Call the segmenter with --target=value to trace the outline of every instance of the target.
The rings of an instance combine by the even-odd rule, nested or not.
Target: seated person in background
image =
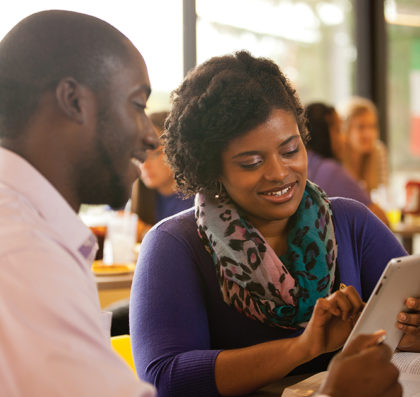
[[[380,141],[379,136],[377,113],[377,109],[373,102],[365,98],[359,97],[353,97],[338,107],[339,114],[343,122],[342,129],[344,136],[345,148],[342,152],[341,161],[350,174],[356,178],[369,193],[380,186],[388,184],[389,175],[387,153],[385,145]]]
[[[133,189],[132,210],[137,213],[140,219],[148,225],[153,225],[157,222],[165,218],[189,208],[193,206],[194,202],[193,198],[188,198],[184,199],[176,190],[176,185],[172,171],[167,163],[166,157],[161,146],[153,151],[149,151],[146,160],[141,166],[141,179],[134,185]],[[164,122],[169,113],[164,111],[150,114],[150,118],[155,128],[157,135],[160,136],[164,129]]]
[[[141,178],[133,185],[132,202],[132,211],[138,214],[141,221],[140,241],[152,225],[165,218],[192,207],[194,204],[194,198],[189,198],[183,199],[181,195],[176,192],[176,185],[172,171],[167,163],[166,157],[161,146],[156,149],[148,152],[145,162],[140,165],[141,173]],[[112,312],[111,336],[129,334],[129,304],[128,300],[122,300],[112,305],[106,309]],[[167,112],[151,113],[149,117],[153,124],[157,135],[160,137],[164,129],[164,123],[169,113]]]
[[[215,57],[191,71],[173,95],[173,107],[165,124],[164,147],[179,188],[186,194],[196,194],[195,208],[161,222],[150,230],[143,240],[131,290],[130,311],[130,332],[135,363],[139,376],[155,384],[160,397],[215,396],[244,395],[288,375],[325,370],[333,352],[342,346],[352,328],[354,320],[368,298],[387,262],[394,257],[407,254],[388,228],[364,206],[356,201],[342,198],[328,199],[327,195],[307,179],[307,157],[304,143],[307,138],[303,107],[286,77],[272,61],[253,57],[248,52],[239,52],[232,56]],[[415,330],[420,321],[415,315],[406,317],[409,326],[404,337],[419,339]],[[414,299],[415,304],[420,308],[420,299]]]
[[[354,199],[364,204],[388,226],[388,220],[385,213],[379,206],[372,202],[369,195],[336,159],[336,153],[341,152],[340,141],[341,120],[333,107],[322,103],[312,103],[306,107],[305,112],[307,120],[306,126],[310,135],[310,138],[307,144],[308,154],[308,179],[320,186],[330,197],[338,196]]]

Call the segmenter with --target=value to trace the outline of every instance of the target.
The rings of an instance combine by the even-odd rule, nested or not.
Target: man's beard
[[[95,136],[94,146],[96,150],[94,152],[94,157],[90,158],[86,163],[79,168],[79,182],[78,184],[79,196],[84,204],[106,204],[115,209],[121,209],[126,203],[129,197],[129,192],[126,187],[122,176],[116,170],[111,157],[104,143],[112,130],[112,123],[105,117],[99,115]]]

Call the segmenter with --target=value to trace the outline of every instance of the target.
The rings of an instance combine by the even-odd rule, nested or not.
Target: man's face
[[[104,95],[97,99],[98,105],[97,113],[96,130],[86,152],[85,160],[79,172],[79,192],[82,202],[90,204],[108,204],[114,208],[122,208],[130,196],[132,183],[140,176],[139,163],[144,161],[146,157],[146,150],[156,148],[159,143],[152,124],[145,113],[146,104],[150,93],[150,84],[146,67],[141,55],[132,47],[132,54],[128,61],[111,66],[111,70],[108,85]]]

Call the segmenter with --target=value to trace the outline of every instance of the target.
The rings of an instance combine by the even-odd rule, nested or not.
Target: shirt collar
[[[87,261],[93,260],[97,249],[96,239],[89,229],[81,220],[67,202],[47,179],[25,159],[13,152],[4,148],[0,147],[0,181],[26,198],[39,215],[59,237],[60,242],[67,246],[70,250],[79,252]]]

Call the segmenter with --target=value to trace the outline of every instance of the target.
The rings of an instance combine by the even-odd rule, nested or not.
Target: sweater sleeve
[[[130,330],[135,366],[140,378],[147,380],[156,386],[159,397],[177,397],[200,396],[204,397],[219,396],[215,383],[214,364],[220,350],[211,350],[207,313],[203,296],[200,286],[200,280],[194,260],[194,252],[185,240],[180,239],[164,230],[154,227],[143,240],[133,282],[130,303]]]
[[[361,293],[362,299],[366,301],[372,292],[378,280],[389,260],[393,258],[407,255],[407,253],[388,227],[380,220],[366,207],[355,200],[345,199],[332,199],[335,221],[336,235],[338,240],[339,248],[338,261],[343,263],[340,267],[340,272],[346,281],[355,282],[355,286],[360,285],[359,293]]]

